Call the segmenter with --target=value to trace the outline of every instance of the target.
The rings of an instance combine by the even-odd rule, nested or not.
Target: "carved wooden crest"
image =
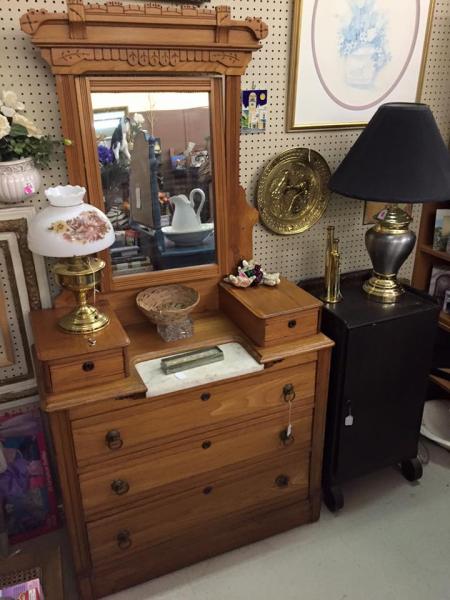
[[[160,71],[213,72],[232,75],[243,74],[253,51],[259,49],[261,40],[267,36],[268,28],[262,20],[254,18],[243,21],[232,21],[229,7],[221,6],[211,9],[188,5],[182,6],[164,6],[147,2],[140,4],[126,4],[116,1],[86,4],[81,0],[67,0],[67,13],[50,13],[44,10],[30,10],[21,17],[21,29],[32,37],[33,43],[40,48],[44,59],[50,64],[54,73],[63,74],[79,74],[96,72],[127,71]]]

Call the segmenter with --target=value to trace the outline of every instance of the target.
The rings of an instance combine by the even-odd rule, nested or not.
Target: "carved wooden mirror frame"
[[[257,218],[257,211],[246,203],[244,191],[239,184],[240,91],[241,79],[254,51],[258,50],[268,31],[266,24],[259,19],[232,20],[229,7],[221,6],[211,9],[188,6],[160,6],[149,3],[135,5],[112,1],[105,4],[83,4],[83,0],[67,0],[67,13],[50,13],[44,10],[30,10],[21,17],[21,29],[30,36],[55,75],[64,136],[74,142],[65,149],[70,183],[86,186],[90,202],[103,208],[92,129],[90,89],[111,89],[125,80],[124,76],[130,76],[130,89],[142,90],[150,76],[158,78],[167,89],[187,90],[202,77],[210,92],[213,134],[216,160],[215,175],[216,183],[223,192],[218,198],[216,221],[218,225],[217,243],[217,264],[181,268],[112,278],[111,269],[107,269],[103,288],[105,292],[132,290],[146,286],[183,281],[209,289],[234,267],[240,258],[252,256],[252,230]],[[109,265],[109,256],[104,256]]]

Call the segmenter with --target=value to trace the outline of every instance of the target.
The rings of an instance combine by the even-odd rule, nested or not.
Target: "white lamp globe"
[[[87,190],[83,187],[67,185],[49,188],[44,192],[49,202],[49,206],[35,215],[30,224],[28,234],[28,245],[31,251],[42,256],[55,257],[65,257],[82,256],[94,254],[111,246],[115,240],[115,236],[112,224],[103,212],[94,206],[85,203],[83,199]]]

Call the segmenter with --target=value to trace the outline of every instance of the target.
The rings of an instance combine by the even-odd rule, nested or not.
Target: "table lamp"
[[[28,233],[28,244],[31,251],[43,256],[67,259],[56,264],[54,270],[60,285],[74,292],[77,300],[76,308],[60,320],[59,325],[65,332],[85,334],[95,332],[108,325],[109,317],[87,303],[87,294],[100,282],[101,272],[105,265],[103,260],[89,256],[111,246],[115,240],[113,227],[104,213],[95,207],[85,203],[83,199],[86,191],[84,187],[67,185],[46,189],[45,193],[50,205],[35,215],[31,221]]]
[[[412,219],[397,203],[421,203],[446,201],[450,199],[450,155],[428,105],[415,103],[388,103],[380,107],[331,178],[329,184],[330,189],[342,195],[363,200],[381,202],[388,206],[375,215],[376,224],[366,232],[366,246],[372,261],[373,271],[371,278],[363,284],[363,289],[372,299],[387,303],[395,303],[404,290],[397,280],[398,271],[415,246],[416,235],[408,229]]]

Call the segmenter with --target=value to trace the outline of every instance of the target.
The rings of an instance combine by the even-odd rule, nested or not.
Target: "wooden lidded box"
[[[58,326],[58,320],[71,309],[67,307],[56,309],[31,311],[30,315],[35,339],[36,358],[40,361],[43,372],[43,379],[46,392],[51,393],[58,393],[86,387],[122,378],[128,375],[128,364],[127,347],[130,343],[128,337],[114,312],[110,310],[109,305],[104,303],[101,310],[109,315],[111,320],[109,326],[95,333],[83,335],[64,332]]]
[[[280,284],[276,287],[260,286],[242,289],[234,287],[230,284],[220,283],[220,304],[222,311],[230,317],[247,335],[254,342],[259,346],[269,346],[292,340],[292,341],[313,335],[319,332],[320,324],[320,311],[322,303],[316,298],[286,279],[282,279]]]

